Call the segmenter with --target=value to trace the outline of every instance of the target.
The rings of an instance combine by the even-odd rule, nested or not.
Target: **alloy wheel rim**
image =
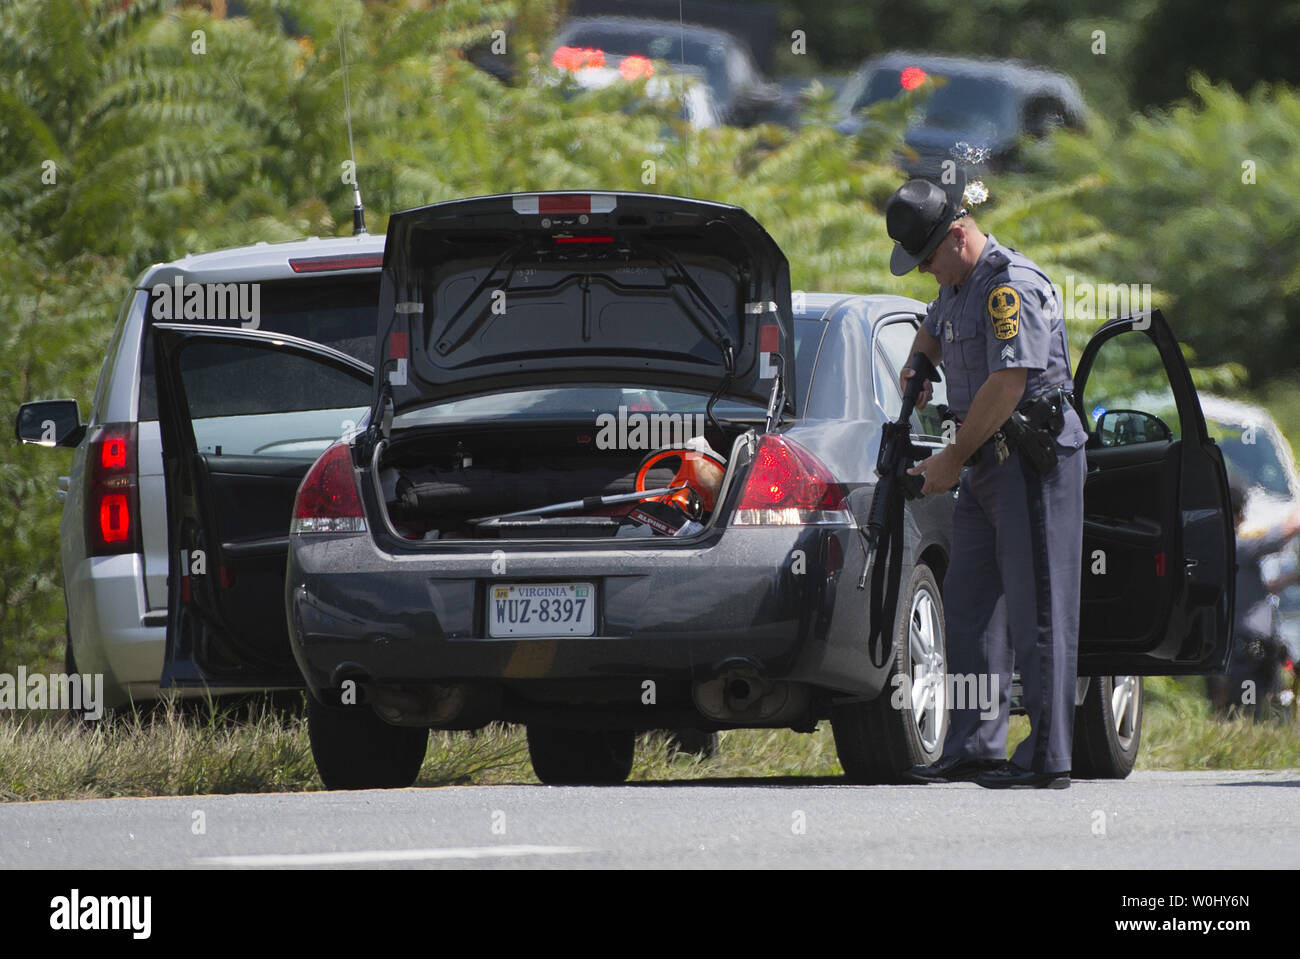
[[[1111,715],[1117,738],[1121,747],[1126,751],[1131,747],[1136,729],[1135,721],[1138,704],[1138,680],[1136,676],[1116,676],[1112,678],[1111,705]]]
[[[912,721],[925,752],[934,752],[942,743],[947,715],[946,672],[941,639],[941,629],[936,599],[927,587],[922,586],[916,590],[912,600],[908,629],[908,670],[911,681],[911,697]]]

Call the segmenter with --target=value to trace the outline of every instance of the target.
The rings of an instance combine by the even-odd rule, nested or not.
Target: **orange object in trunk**
[[[682,461],[669,486],[687,485],[689,489],[660,498],[660,501],[673,503],[689,514],[687,503],[689,490],[693,490],[699,495],[705,511],[711,511],[716,504],[716,495],[720,489],[726,466],[716,456],[688,449],[670,449],[653,455],[643,464],[637,474],[635,486],[636,490],[644,490],[647,473],[664,459],[677,458]]]

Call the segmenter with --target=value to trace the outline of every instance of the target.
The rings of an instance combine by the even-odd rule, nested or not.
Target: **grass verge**
[[[322,789],[311,755],[305,720],[296,712],[268,707],[194,710],[166,703],[148,714],[118,715],[100,723],[84,724],[58,714],[9,714],[0,720],[0,802],[138,796],[310,791]],[[1286,722],[1220,721],[1211,716],[1198,680],[1148,679],[1139,770],[1300,768],[1300,727]],[[661,733],[641,736],[631,781],[657,781],[786,777],[831,777],[841,775],[829,723],[823,722],[814,734],[801,734],[786,730],[741,730],[722,733],[720,754],[710,760],[673,752]],[[494,725],[474,734],[434,732],[416,785],[427,786],[534,783],[523,727]],[[1009,750],[1028,734],[1027,719],[1012,717]]]

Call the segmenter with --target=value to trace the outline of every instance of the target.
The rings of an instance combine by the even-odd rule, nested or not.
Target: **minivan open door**
[[[297,488],[310,466],[328,446],[361,424],[371,402],[372,367],[332,348],[280,333],[159,322],[153,326],[169,544],[168,619],[162,686],[203,686],[225,691],[302,686],[302,677],[290,652],[285,613],[285,569],[292,510]]]
[[[1235,539],[1224,459],[1208,435],[1196,391],[1179,346],[1161,312],[1107,321],[1090,340],[1078,364],[1074,404],[1088,433],[1078,675],[1167,675],[1217,672],[1225,667],[1231,643],[1235,592]]]

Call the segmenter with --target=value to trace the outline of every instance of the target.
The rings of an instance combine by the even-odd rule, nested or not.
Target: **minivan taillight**
[[[340,441],[327,449],[308,471],[298,489],[295,501],[291,530],[292,534],[365,532],[367,528],[358,489],[354,478],[350,448],[346,441]]]
[[[86,464],[85,535],[88,554],[92,556],[114,555],[141,551],[138,490],[136,424],[115,423],[99,426],[90,437]]]
[[[842,486],[824,464],[810,452],[787,438],[768,433],[760,439],[738,507],[731,521],[731,525],[793,525],[846,524],[852,522]]]

